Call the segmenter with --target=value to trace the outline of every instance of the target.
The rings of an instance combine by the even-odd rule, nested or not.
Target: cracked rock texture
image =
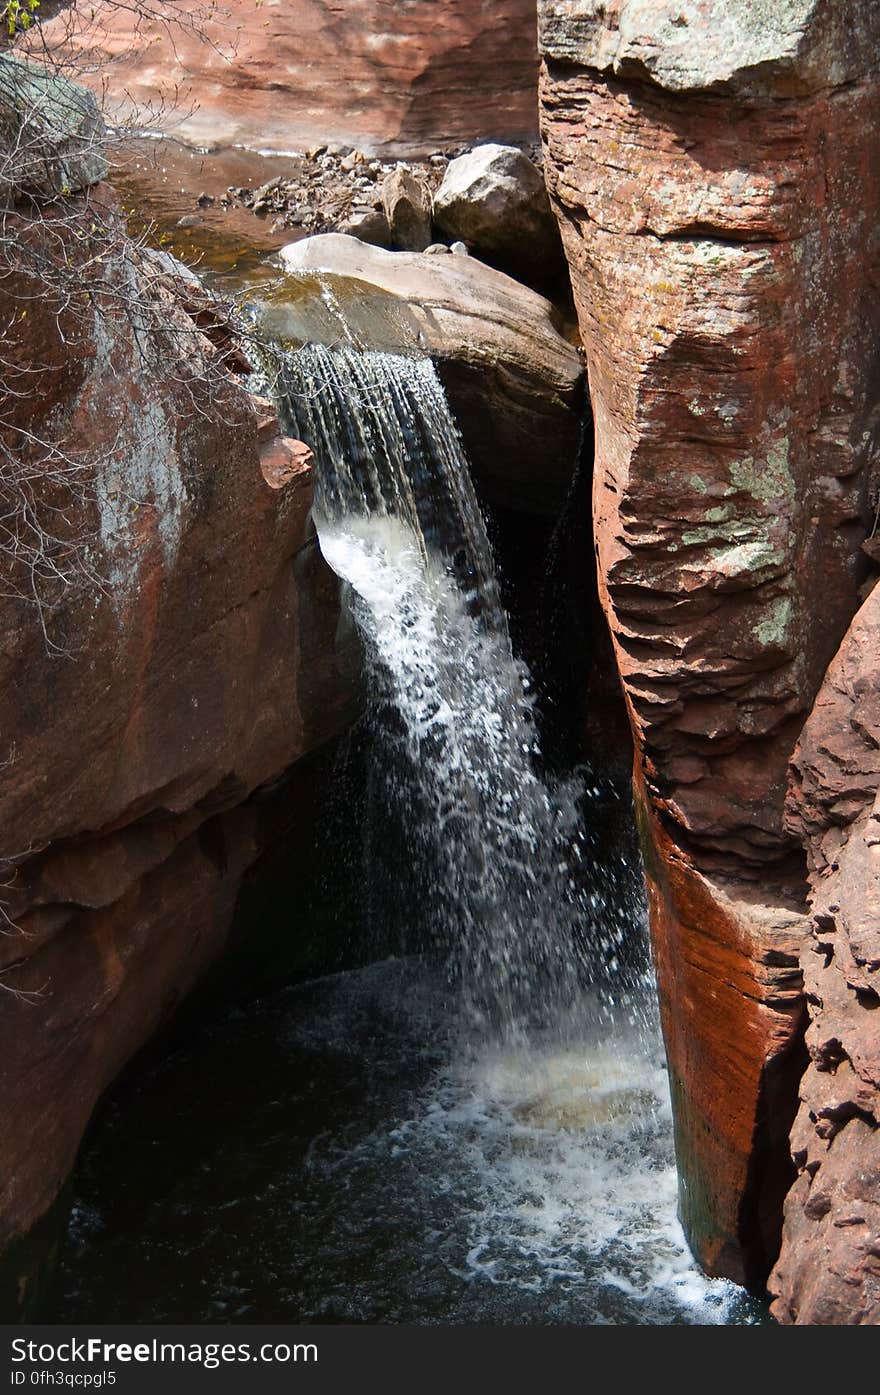
[[[594,523],[600,582],[636,741],[637,780],[680,1163],[682,1216],[694,1249],[709,1271],[760,1285],[776,1255],[782,1197],[793,1177],[786,1146],[803,1058],[797,949],[805,933],[802,854],[792,827],[782,823],[789,757],[830,661],[855,611],[866,561],[859,547],[874,518],[880,394],[880,186],[875,155],[880,99],[876,68],[880,11],[843,0],[782,3],[541,0],[542,122],[546,177],[563,236],[586,353],[596,428]]]
[[[780,1322],[808,1324],[880,1324],[880,664],[880,587],[875,587],[858,613],[829,669],[794,756],[792,786],[786,805],[786,826],[803,840],[808,853],[812,899],[810,934],[801,953],[810,1020],[806,1038],[810,1062],[801,1084],[801,1104],[791,1139],[799,1175],[786,1201],[781,1255],[770,1280],[774,1314]]]

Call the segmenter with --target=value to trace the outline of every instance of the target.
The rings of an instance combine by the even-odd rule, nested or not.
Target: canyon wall
[[[132,7],[99,3],[62,14],[43,28],[41,38],[75,63],[75,75],[106,94],[106,110],[114,117],[135,115],[136,125],[154,119],[159,128],[200,146],[232,145],[290,151],[329,141],[352,143],[368,150],[386,146],[414,152],[490,138],[534,139],[537,131],[536,0],[276,0],[227,0],[217,7],[190,5],[179,23],[139,22]]]
[[[841,0],[795,0],[765,5],[736,0],[543,0],[539,7],[544,168],[563,235],[587,358],[596,432],[594,523],[600,582],[636,743],[636,785],[678,1146],[681,1215],[695,1252],[709,1271],[760,1286],[777,1253],[782,1199],[794,1176],[787,1140],[804,1063],[800,952],[806,933],[803,855],[796,826],[783,818],[790,753],[853,613],[867,561],[859,546],[874,521],[880,392],[880,188],[875,157],[880,98],[876,59],[880,11]]]
[[[223,946],[244,874],[260,855],[272,825],[268,788],[350,719],[354,688],[349,660],[337,647],[338,585],[317,551],[309,519],[312,483],[308,452],[280,435],[274,415],[250,398],[233,370],[243,366],[193,278],[181,277],[170,258],[144,252],[118,236],[118,213],[94,141],[97,111],[79,156],[75,131],[58,161],[40,143],[39,116],[59,94],[67,119],[82,109],[82,98],[54,80],[29,112],[17,145],[33,153],[44,202],[37,209],[28,197],[3,217],[3,378],[8,389],[0,422],[0,656],[0,1088],[3,1117],[16,1125],[0,1131],[0,1271],[4,1311],[27,1310],[35,1294],[40,1246],[30,1259],[22,1243],[58,1199],[95,1102],[122,1065],[168,1015]]]
[[[809,858],[812,919],[801,957],[810,1018],[806,1037],[810,1061],[800,1087],[801,1104],[791,1139],[799,1175],[786,1201],[781,1255],[770,1280],[774,1315],[785,1324],[880,1324],[880,854],[880,587],[875,586],[856,616],[826,676],[795,751],[785,825],[804,842]]]

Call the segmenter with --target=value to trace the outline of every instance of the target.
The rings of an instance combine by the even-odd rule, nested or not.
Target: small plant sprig
[[[25,31],[30,28],[37,10],[40,6],[41,0],[0,0],[0,24],[4,24],[10,37],[14,36],[18,31]]]

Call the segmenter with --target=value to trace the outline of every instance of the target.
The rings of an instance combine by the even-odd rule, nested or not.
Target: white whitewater
[[[546,1294],[548,1315],[560,1285],[567,1292],[591,1284],[615,1287],[648,1313],[658,1294],[682,1307],[684,1321],[723,1322],[733,1289],[704,1280],[693,1265],[678,1224],[668,1095],[651,989],[644,972],[625,967],[624,942],[645,935],[637,875],[623,864],[590,865],[589,794],[577,780],[551,781],[541,771],[529,674],[513,653],[489,544],[457,429],[431,361],[348,349],[307,348],[278,354],[274,389],[284,426],[314,449],[317,463],[315,518],[322,554],[346,584],[352,612],[363,638],[374,713],[389,713],[377,734],[377,759],[397,803],[412,819],[409,866],[399,868],[402,883],[417,869],[424,894],[416,946],[442,947],[460,1012],[448,1066],[438,1073],[413,1118],[375,1139],[376,1160],[413,1150],[423,1182],[454,1195],[460,1182],[470,1200],[469,1241],[451,1267],[464,1281]],[[609,878],[626,878],[633,890],[626,915],[610,908],[622,899],[606,895]]]

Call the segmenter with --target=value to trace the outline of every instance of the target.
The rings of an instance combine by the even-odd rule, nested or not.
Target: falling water
[[[582,874],[585,849],[580,803],[584,792],[575,780],[550,782],[541,773],[529,672],[515,656],[499,594],[492,553],[457,429],[431,360],[310,346],[281,357],[277,387],[287,429],[311,445],[319,463],[314,517],[324,557],[350,587],[353,612],[366,644],[369,683],[398,719],[385,730],[385,764],[411,824],[411,865],[427,890],[421,909],[430,940],[444,946],[471,1032],[513,1043],[541,1031],[565,1042],[582,1032],[584,1009],[595,1014],[597,999],[585,996],[585,986],[601,979],[605,1007],[612,995],[604,968],[616,958],[627,927],[610,915],[596,875],[586,891]]]
[[[635,869],[591,837],[599,792],[580,779],[552,780],[542,773],[529,675],[512,650],[491,552],[456,428],[431,363],[392,355],[309,348],[276,353],[261,389],[274,388],[286,429],[313,445],[317,462],[316,520],[322,551],[347,585],[351,609],[362,634],[376,740],[373,763],[384,801],[370,834],[377,849],[401,812],[408,840],[405,856],[394,850],[399,899],[409,887],[412,925],[404,954],[290,989],[228,1017],[139,1091],[137,1110],[121,1110],[85,1162],[76,1204],[60,1321],[259,1321],[643,1323],[752,1321],[730,1285],[705,1280],[694,1266],[677,1221],[671,1111],[659,1035],[644,967],[635,969],[627,946],[645,941]],[[154,1159],[175,1147],[171,1198]],[[187,1143],[179,1143],[180,1108],[193,1120]],[[214,1108],[218,1070],[226,1085],[222,1116]]]

